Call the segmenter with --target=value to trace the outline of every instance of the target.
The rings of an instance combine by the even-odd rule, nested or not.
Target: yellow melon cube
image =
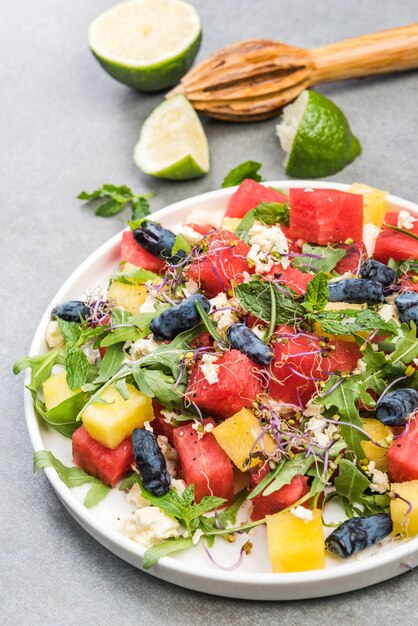
[[[141,305],[143,304],[148,294],[148,288],[142,285],[130,284],[114,281],[109,288],[107,297],[108,301],[116,306],[121,307],[133,315],[137,314]]]
[[[231,232],[234,232],[242,220],[239,218],[224,217],[222,223],[221,227],[223,230],[227,230]]]
[[[309,521],[296,517],[292,512],[278,513],[266,516],[269,555],[271,560],[273,572],[293,572],[320,569],[325,567],[325,545],[323,533],[321,509],[312,510],[313,519]]]
[[[116,448],[126,437],[130,436],[134,428],[142,428],[146,421],[151,421],[154,417],[151,399],[146,396],[132,385],[128,384],[129,399],[124,400],[116,388],[111,386],[105,390],[101,396],[107,403],[93,403],[86,408],[82,415],[83,425],[92,438],[109,448]]]
[[[68,386],[66,378],[66,370],[64,369],[58,373],[53,374],[47,379],[44,382],[42,386],[46,408],[49,411],[69,398],[77,394],[81,390],[72,391]]]
[[[379,447],[370,441],[366,440],[361,442],[362,447],[366,458],[370,461],[374,461],[376,468],[387,473],[387,455],[388,449],[385,447]],[[381,422],[379,420],[372,418],[366,418],[362,420],[364,430],[378,443],[386,443],[385,440],[391,434],[391,430]]]
[[[245,471],[250,467],[257,465],[261,460],[254,458],[248,463],[250,451],[255,452],[265,451],[269,454],[275,450],[275,443],[267,432],[260,440],[262,429],[254,413],[248,409],[244,408],[214,428],[212,432],[219,444],[232,461],[241,471]]]
[[[412,504],[412,511],[408,513],[409,505],[400,498],[394,497],[390,503],[390,513],[393,524],[393,534],[399,534],[410,537],[418,536],[418,480],[415,480],[407,482],[391,484],[391,491],[400,496]]]
[[[363,204],[364,224],[372,223],[381,228],[381,226],[387,211],[387,199],[388,193],[361,183],[354,183],[347,192],[363,195],[364,206]]]

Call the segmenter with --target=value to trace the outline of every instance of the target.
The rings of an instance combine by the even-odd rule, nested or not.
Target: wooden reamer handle
[[[346,40],[333,44],[310,50],[314,66],[312,84],[330,82],[347,79],[364,77],[369,75],[399,71],[418,68],[418,23],[406,26],[392,29]]]

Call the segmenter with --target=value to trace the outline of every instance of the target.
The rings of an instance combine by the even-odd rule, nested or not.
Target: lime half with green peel
[[[342,111],[330,100],[324,96],[314,91],[304,91],[294,102],[284,108],[282,117],[276,129],[282,148],[287,154],[284,165],[286,173],[290,176],[298,178],[317,178],[327,176],[338,172],[354,160],[361,152],[361,146],[359,141],[352,133],[347,119]]]
[[[117,5],[101,14],[91,23],[89,30],[89,45],[95,57],[106,71],[118,81],[141,91],[158,91],[176,84],[192,65],[200,46],[201,38],[201,22],[196,10],[189,4],[180,0],[132,0]]]
[[[204,130],[196,113],[189,101],[182,94],[170,98],[161,103],[148,117],[143,124],[139,140],[134,150],[134,160],[138,167],[145,173],[157,177],[175,180],[184,180],[198,177],[209,172],[209,149]]]

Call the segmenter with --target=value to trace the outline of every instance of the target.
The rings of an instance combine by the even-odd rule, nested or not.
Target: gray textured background
[[[21,377],[14,379],[10,372],[13,359],[27,351],[41,313],[60,285],[87,255],[122,227],[124,219],[98,219],[74,199],[79,192],[108,182],[157,191],[153,206],[157,208],[179,199],[218,187],[226,171],[248,157],[262,162],[266,179],[283,178],[283,155],[274,134],[274,120],[248,126],[205,121],[212,157],[211,174],[197,181],[178,183],[159,182],[142,176],[132,163],[131,154],[142,121],[162,97],[139,95],[111,80],[91,57],[86,44],[86,29],[94,16],[112,3],[108,0],[43,1],[13,0],[2,7],[0,41],[2,56],[0,103],[1,119],[1,224],[0,266],[3,271],[0,314],[3,338],[1,353],[2,409],[0,477],[2,484],[0,619],[5,624],[83,625],[108,624],[282,624],[388,624],[395,620],[404,626],[417,623],[418,570],[370,589],[328,599],[273,604],[230,600],[194,593],[159,581],[134,569],[108,552],[86,534],[63,508],[43,475],[31,474],[31,448],[24,421]],[[343,38],[418,21],[417,0],[257,0],[194,0],[203,20],[204,36],[200,58],[224,44],[248,37],[271,37],[309,48]],[[334,178],[345,183],[360,180],[413,200],[418,198],[418,72],[403,75],[329,86],[320,89],[343,108],[363,145],[363,155]]]

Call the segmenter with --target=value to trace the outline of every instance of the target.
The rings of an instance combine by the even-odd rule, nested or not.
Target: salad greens
[[[132,213],[131,218],[132,222],[143,218],[150,214],[150,207],[148,199],[154,195],[153,193],[141,194],[136,194],[128,187],[124,185],[118,186],[109,184],[105,184],[101,187],[93,192],[81,192],[76,198],[89,202],[94,202],[96,208],[95,215],[102,217],[110,217],[118,214],[126,207],[130,207]]]
[[[263,181],[262,176],[258,173],[262,166],[261,163],[249,160],[242,163],[237,166],[230,171],[225,177],[221,186],[224,188],[235,186],[240,184],[245,179],[251,179],[257,182]]]

